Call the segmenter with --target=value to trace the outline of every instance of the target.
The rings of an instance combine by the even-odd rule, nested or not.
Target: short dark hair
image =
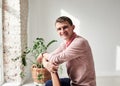
[[[67,21],[72,27],[73,23],[72,21],[69,17],[65,16],[62,16],[58,18],[57,17],[55,24],[58,22],[61,23]]]

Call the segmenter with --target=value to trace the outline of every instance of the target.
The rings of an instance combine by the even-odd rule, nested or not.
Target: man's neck
[[[77,34],[73,33],[68,41],[67,39],[66,42],[66,47],[68,47],[74,39],[76,36],[76,35]]]

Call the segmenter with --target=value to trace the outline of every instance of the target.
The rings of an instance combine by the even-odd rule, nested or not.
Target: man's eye
[[[68,27],[68,26],[64,26],[63,29],[69,28]]]
[[[56,29],[59,30],[61,30],[61,28]]]

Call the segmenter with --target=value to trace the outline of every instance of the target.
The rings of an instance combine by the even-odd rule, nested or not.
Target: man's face
[[[57,31],[61,38],[62,37],[64,40],[69,41],[73,33],[74,27],[74,25],[71,26],[67,21],[61,23],[57,22],[56,25]]]

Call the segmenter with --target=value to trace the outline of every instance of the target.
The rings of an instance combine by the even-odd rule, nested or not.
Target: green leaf
[[[57,42],[57,40],[53,40],[49,42],[46,47],[48,48],[52,43]]]
[[[42,74],[38,74],[38,75],[37,79],[40,80],[44,78],[44,75]]]
[[[21,78],[24,78],[25,76],[24,72],[21,72],[20,75]]]
[[[24,57],[22,57],[22,63],[25,67],[27,65],[26,58]]]

